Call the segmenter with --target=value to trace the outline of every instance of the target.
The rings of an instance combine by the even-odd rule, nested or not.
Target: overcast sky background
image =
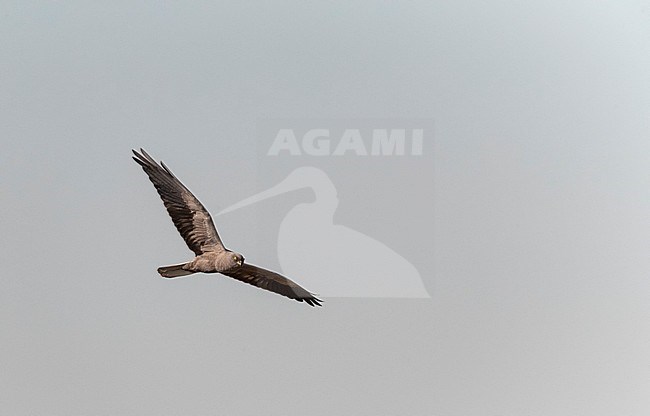
[[[0,291],[0,410],[7,415],[298,415],[647,415],[650,409],[650,9],[645,1],[518,2],[514,1],[390,2],[176,2],[5,1],[0,3],[0,260],[3,266]],[[143,173],[130,158],[130,149],[142,146],[166,161],[214,213],[276,182],[259,174],[259,120],[282,119],[425,118],[436,124],[431,170],[423,170],[431,209],[408,211],[410,198],[399,199],[405,212],[382,210],[381,201],[393,207],[396,188],[358,185],[359,196],[381,202],[365,217],[341,201],[341,221],[392,245],[418,266],[432,299],[329,299],[317,310],[227,279],[200,277],[169,281],[156,277],[156,267],[185,259],[189,254]],[[259,209],[230,215],[217,226],[228,244],[262,263],[278,262],[251,225],[268,217]],[[307,195],[298,193],[265,206],[275,215]],[[430,244],[422,246],[422,230],[430,230]]]

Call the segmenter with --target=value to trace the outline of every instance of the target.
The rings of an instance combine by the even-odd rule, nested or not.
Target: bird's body
[[[186,270],[204,273],[225,273],[233,270],[242,265],[242,261],[237,260],[237,254],[227,251],[220,252],[208,252],[195,257],[194,259],[187,264]],[[239,255],[239,256],[241,260],[241,255]]]
[[[157,190],[173,222],[188,246],[195,254],[195,259],[185,263],[157,268],[159,273],[163,277],[171,278],[184,276],[196,273],[220,273],[244,282],[314,306],[320,306],[321,300],[291,280],[277,273],[244,262],[243,256],[226,248],[220,238],[209,213],[196,197],[183,185],[163,163],[159,165],[141,148],[141,153],[134,151],[134,159],[143,169]]]

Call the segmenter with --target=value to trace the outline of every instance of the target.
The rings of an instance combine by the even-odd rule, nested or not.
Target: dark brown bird
[[[157,190],[174,224],[188,246],[197,255],[194,259],[185,263],[158,268],[159,275],[168,278],[173,278],[198,273],[220,273],[244,282],[282,295],[301,302],[305,302],[311,306],[321,306],[321,300],[291,280],[279,274],[244,262],[243,256],[226,248],[223,244],[209,213],[201,203],[174,175],[162,162],[159,164],[141,148],[139,153],[133,150],[134,155],[133,159],[141,166]]]

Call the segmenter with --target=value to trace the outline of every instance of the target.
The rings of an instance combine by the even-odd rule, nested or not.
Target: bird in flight
[[[159,194],[174,224],[188,246],[195,254],[195,258],[187,263],[160,267],[156,271],[165,278],[174,278],[199,273],[219,273],[258,287],[313,306],[321,306],[321,300],[291,280],[277,273],[245,262],[243,256],[226,248],[223,244],[209,213],[201,203],[162,162],[158,164],[143,148],[139,153],[133,149],[134,160],[142,167]]]

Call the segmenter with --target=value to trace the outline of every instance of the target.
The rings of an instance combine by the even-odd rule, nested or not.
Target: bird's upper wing
[[[305,302],[311,306],[321,306],[322,301],[306,290],[291,280],[277,273],[246,263],[232,271],[221,272],[228,276],[263,289],[268,290],[301,302]]]
[[[140,165],[153,183],[176,227],[190,249],[197,255],[210,251],[221,251],[225,250],[209,213],[201,203],[173,174],[163,163],[159,164],[141,148],[141,154],[133,150],[134,155],[133,159]]]

